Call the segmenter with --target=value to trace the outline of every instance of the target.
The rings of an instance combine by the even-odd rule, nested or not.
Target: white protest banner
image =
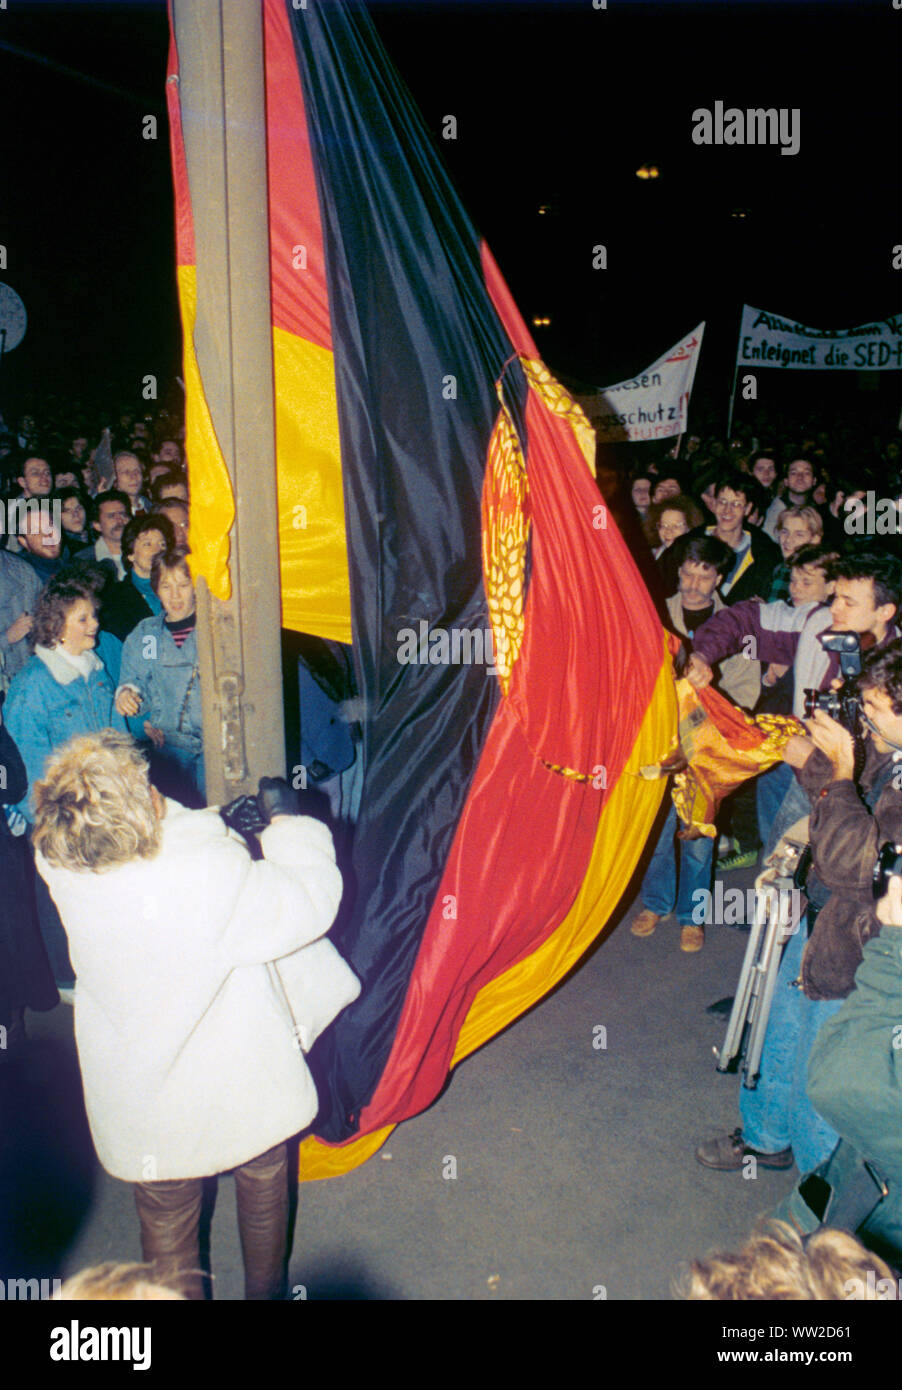
[[[816,329],[775,314],[744,305],[737,357],[737,371],[743,367],[769,367],[816,370],[863,370],[874,371],[902,369],[902,314],[846,329]]]
[[[575,398],[593,423],[599,442],[638,441],[665,438],[682,434],[686,430],[689,399],[694,379],[705,324],[703,322],[685,339],[672,348],[637,377],[603,389],[594,394]]]

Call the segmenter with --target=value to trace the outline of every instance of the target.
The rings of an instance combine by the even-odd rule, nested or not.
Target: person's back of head
[[[718,1252],[703,1260],[693,1260],[675,1287],[678,1296],[690,1301],[825,1301],[887,1298],[887,1282],[899,1291],[888,1266],[846,1231],[822,1227],[805,1239],[787,1223],[772,1221],[757,1230],[739,1252]]]
[[[186,1301],[186,1295],[174,1288],[159,1282],[152,1264],[105,1262],[98,1265],[86,1268],[64,1281],[60,1289],[52,1295],[52,1301]]]

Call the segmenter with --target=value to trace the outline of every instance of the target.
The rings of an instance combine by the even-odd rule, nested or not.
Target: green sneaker
[[[729,872],[754,866],[758,859],[759,850],[744,850],[740,849],[722,859],[717,859],[716,868],[717,872]]]

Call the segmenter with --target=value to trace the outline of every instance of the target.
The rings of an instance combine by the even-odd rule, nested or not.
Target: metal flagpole
[[[198,641],[203,710],[207,797],[215,805],[256,788],[259,776],[285,773],[285,747],[280,638],[280,591],[271,318],[263,46],[263,7],[243,0],[172,0],[172,20],[178,54],[183,134],[197,250],[197,313],[194,346],[217,438],[230,475],[236,514],[230,537],[231,598],[226,602],[212,597],[202,579],[198,584]]]

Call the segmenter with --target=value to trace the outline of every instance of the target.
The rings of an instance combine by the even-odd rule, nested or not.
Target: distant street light
[[[532,320],[532,324],[537,327],[542,326],[550,326],[551,322],[550,317],[541,317],[535,316]]]
[[[643,180],[656,179],[660,177],[660,172],[657,166],[653,165],[649,166],[644,164],[636,171],[636,177]]]

